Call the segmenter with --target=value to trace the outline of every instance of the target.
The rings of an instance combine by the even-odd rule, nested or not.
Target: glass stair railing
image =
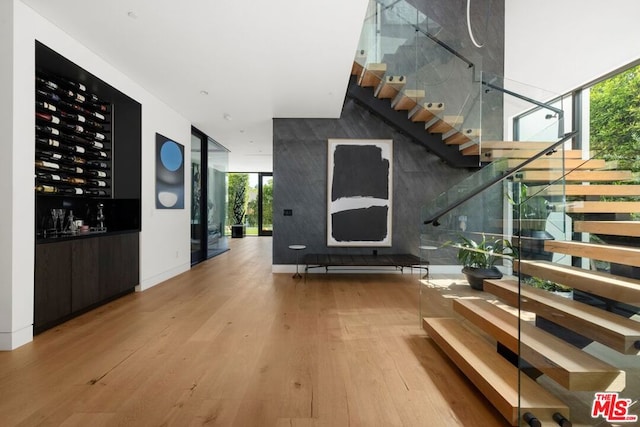
[[[424,218],[439,216],[436,228],[432,220],[422,226],[421,251],[429,271],[420,286],[420,316],[428,333],[489,398],[499,409],[512,425],[529,425],[526,420],[537,419],[545,426],[571,422],[575,425],[604,425],[611,414],[610,399],[622,401],[629,421],[636,416],[637,408],[625,405],[637,400],[640,369],[640,323],[636,319],[640,311],[640,177],[628,170],[617,169],[615,162],[604,160],[606,153],[575,150],[560,143],[558,149],[519,166],[518,171],[479,192],[476,182],[498,175],[508,168],[509,158],[498,159],[491,175],[483,169],[435,201],[443,206],[472,194],[443,215],[440,207],[430,203],[423,210]],[[482,290],[473,289],[462,274],[461,260],[490,260],[502,275],[501,279],[482,279]],[[461,360],[472,360],[480,350],[484,348],[481,365],[467,366]],[[500,388],[500,399],[495,397],[492,387]]]
[[[534,137],[533,128],[538,133],[539,141],[553,141],[564,136],[565,116],[561,97],[557,102],[558,95],[522,84],[482,71],[482,58],[472,53],[461,54],[462,48],[453,36],[431,19],[405,1],[371,0],[363,27],[353,67],[349,95],[366,104],[388,122],[399,128],[451,165],[459,167],[481,167],[488,161],[484,156],[482,145],[488,142],[486,151],[493,150],[495,142],[504,140],[506,135]],[[510,125],[504,126],[504,118],[511,111],[523,111],[523,103],[528,109],[534,106],[539,107],[525,124],[516,129],[519,133],[513,133]],[[544,136],[540,130],[543,126],[554,137]],[[545,123],[533,122],[541,113]]]

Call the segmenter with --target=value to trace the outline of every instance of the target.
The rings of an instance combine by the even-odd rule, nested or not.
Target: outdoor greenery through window
[[[601,153],[606,160],[617,161],[618,169],[627,169],[640,173],[640,65],[639,65],[592,86],[590,93],[590,149]]]
[[[255,173],[227,173],[228,185],[228,191],[227,228],[225,231],[227,235],[231,234],[231,225],[244,225],[244,235],[257,236],[261,225],[259,222],[259,197],[260,191],[259,174]],[[263,230],[271,230],[273,222],[273,179],[263,179],[262,186],[262,226]]]

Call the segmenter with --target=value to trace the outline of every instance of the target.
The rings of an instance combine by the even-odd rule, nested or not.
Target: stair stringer
[[[425,131],[423,123],[417,122],[412,122],[408,117],[406,111],[397,111],[392,108],[389,99],[379,99],[375,97],[373,88],[364,88],[358,85],[356,76],[351,76],[347,92],[347,96],[353,99],[381,118],[391,126],[410,137],[414,142],[424,147],[429,151],[441,158],[444,162],[453,167],[466,168],[480,168],[479,156],[471,156],[465,155],[459,150],[457,146],[448,146],[444,144],[440,135],[436,134],[431,134]]]

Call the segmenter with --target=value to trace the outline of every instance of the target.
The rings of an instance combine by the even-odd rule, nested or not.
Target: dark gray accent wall
[[[292,244],[304,244],[308,247],[304,253],[371,254],[374,248],[362,248],[326,247],[327,194],[327,140],[333,138],[364,139],[393,139],[394,152],[392,248],[377,248],[378,254],[393,253],[412,253],[418,255],[419,233],[421,221],[420,210],[424,204],[472,172],[447,166],[436,156],[427,152],[425,148],[414,143],[406,136],[396,131],[351,99],[346,100],[340,119],[273,119],[274,147],[274,204],[273,264],[294,264],[297,255],[287,247]],[[284,209],[292,209],[293,216],[283,216]]]

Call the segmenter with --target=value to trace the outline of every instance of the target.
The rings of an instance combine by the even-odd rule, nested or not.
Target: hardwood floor
[[[187,426],[196,425],[253,426],[499,426],[507,424],[423,332],[418,315],[418,274],[312,274],[305,280],[271,272],[271,238],[232,239],[231,250],[145,292],[127,296],[37,336],[33,342],[14,351],[0,353],[0,426]]]

